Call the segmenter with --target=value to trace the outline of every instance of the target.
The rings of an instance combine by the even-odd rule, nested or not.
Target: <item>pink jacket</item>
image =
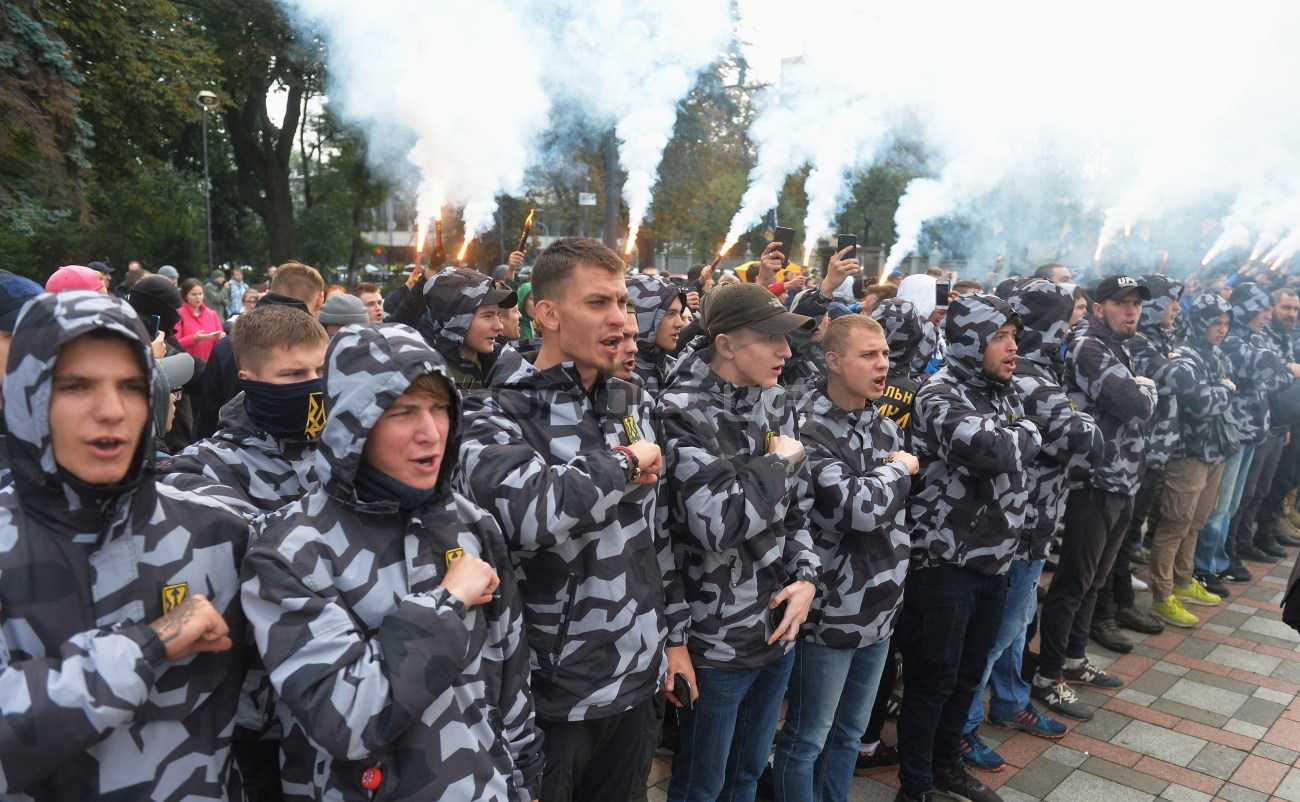
[[[201,305],[197,316],[188,304],[183,304],[179,310],[180,320],[176,327],[175,332],[181,346],[191,355],[207,360],[217,340],[212,338],[201,341],[195,341],[195,335],[200,332],[210,333],[223,330],[222,323],[216,312],[205,305]]]

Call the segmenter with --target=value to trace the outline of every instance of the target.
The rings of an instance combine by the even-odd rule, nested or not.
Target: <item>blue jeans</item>
[[[882,671],[890,646],[888,641],[854,649],[836,649],[801,640],[797,646],[794,668],[789,686],[787,716],[775,753],[774,774],[776,797],[779,802],[842,802],[848,799],[860,741],[869,723]]]
[[[1008,570],[1008,593],[999,631],[993,644],[983,678],[975,690],[965,732],[974,732],[985,717],[981,697],[986,684],[990,689],[989,718],[1012,718],[1030,703],[1029,684],[1021,678],[1022,660],[1027,628],[1032,619],[1037,606],[1037,586],[1045,560],[1015,560]]]
[[[679,710],[681,730],[681,749],[675,759],[668,795],[669,802],[753,802],[758,780],[766,764],[794,661],[794,650],[763,668],[738,671],[704,668],[695,671],[700,694],[691,711]]]
[[[1230,523],[1239,506],[1255,448],[1249,445],[1243,445],[1238,452],[1225,463],[1219,489],[1218,503],[1204,527],[1198,535],[1194,563],[1196,573],[1219,573],[1228,569],[1230,563],[1226,551],[1226,540]]]

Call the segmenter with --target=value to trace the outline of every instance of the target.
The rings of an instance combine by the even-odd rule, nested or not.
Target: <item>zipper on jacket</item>
[[[566,639],[577,590],[578,579],[576,575],[570,574],[566,584],[565,601],[561,611],[561,618],[558,625],[551,656],[551,675],[552,679],[557,675],[561,656]]]
[[[738,583],[735,570],[738,559],[738,555],[733,553],[730,557],[727,564],[727,587],[735,588]],[[724,588],[720,584],[719,589],[717,605],[715,611],[715,616],[721,616],[725,605],[725,597],[723,592]]]

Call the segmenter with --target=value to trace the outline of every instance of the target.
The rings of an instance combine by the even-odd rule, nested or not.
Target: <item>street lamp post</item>
[[[208,275],[214,270],[213,257],[210,194],[210,184],[207,129],[208,111],[217,105],[218,99],[214,93],[205,90],[198,93],[196,100],[202,109],[202,126],[205,204]]]

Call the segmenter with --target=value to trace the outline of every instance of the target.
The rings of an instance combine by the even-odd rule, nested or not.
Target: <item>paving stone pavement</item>
[[[1293,564],[1290,558],[1278,564],[1247,564],[1256,579],[1248,585],[1230,585],[1231,598],[1217,608],[1192,607],[1203,623],[1195,629],[1168,628],[1157,636],[1127,632],[1137,647],[1122,657],[1092,643],[1089,651],[1095,662],[1127,680],[1120,691],[1081,690],[1080,697],[1099,706],[1093,721],[1068,723],[1071,729],[1063,739],[1051,741],[981,726],[981,736],[1008,761],[1008,767],[996,773],[974,772],[1008,802],[1148,802],[1155,799],[1180,802],[1300,800],[1300,636],[1282,623],[1278,606]],[[854,779],[850,800],[893,801],[898,787],[896,772]],[[657,756],[648,795],[650,802],[665,800],[671,759]],[[1138,593],[1138,607],[1149,609],[1150,592]],[[896,743],[892,721],[884,735],[886,743]],[[1133,566],[1145,580],[1145,566]]]

